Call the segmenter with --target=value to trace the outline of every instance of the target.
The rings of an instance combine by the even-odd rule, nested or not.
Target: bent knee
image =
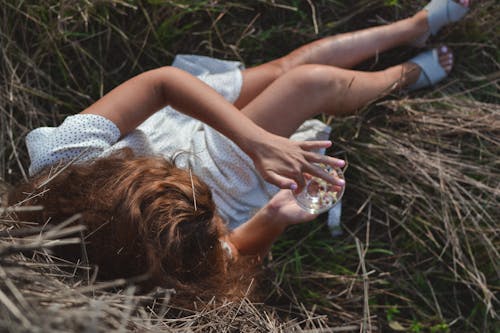
[[[323,93],[326,91],[331,92],[341,85],[343,84],[343,76],[335,74],[337,69],[331,66],[314,64],[308,64],[296,67],[287,73],[287,74],[294,85],[301,91],[315,94],[316,93]]]

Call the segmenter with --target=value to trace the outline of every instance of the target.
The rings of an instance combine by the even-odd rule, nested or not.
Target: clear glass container
[[[312,214],[318,214],[327,211],[336,205],[344,194],[345,186],[341,186],[333,185],[328,183],[322,179],[313,176],[311,179],[307,180],[306,185],[300,193],[294,195],[299,206],[306,211]],[[328,165],[320,164],[319,166],[323,168],[327,172],[334,176],[345,180],[343,170],[339,168],[335,168]]]

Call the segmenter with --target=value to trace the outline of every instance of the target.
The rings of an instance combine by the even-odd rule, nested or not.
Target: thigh
[[[324,93],[329,83],[330,67],[321,65],[303,65],[292,69],[279,77],[272,82],[245,106],[242,108],[242,112],[264,129],[275,134],[287,137],[294,133],[303,122],[323,112],[326,105],[326,100],[330,96]]]
[[[242,109],[279,77],[284,73],[279,59],[267,63],[246,69],[242,71],[242,85],[239,97],[234,104],[237,108]]]
[[[358,109],[375,100],[401,87],[403,73],[407,72],[404,64],[391,67],[383,71],[373,72],[365,72],[349,70],[326,65],[300,65],[288,71],[273,82],[242,109],[247,116],[260,126],[273,133],[288,137],[306,120],[322,113],[338,116],[354,114]]]

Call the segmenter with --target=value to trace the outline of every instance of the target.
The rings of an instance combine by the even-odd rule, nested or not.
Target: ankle
[[[418,79],[421,73],[421,68],[416,64],[411,62],[407,62],[402,64],[402,73],[401,84],[400,88],[405,88],[415,83]]]
[[[428,14],[427,10],[423,9],[425,10],[421,10],[414,15],[413,14],[412,18],[414,25],[415,31],[417,35],[421,35],[427,33],[429,30],[428,18]]]
[[[385,69],[383,72],[388,85],[390,91],[397,91],[405,88],[410,85],[414,83],[418,80],[421,70],[419,66],[413,63],[409,62],[405,62],[405,63]]]

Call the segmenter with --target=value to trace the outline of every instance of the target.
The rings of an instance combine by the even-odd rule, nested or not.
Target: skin
[[[295,188],[304,186],[303,172],[313,174],[333,184],[344,185],[340,181],[317,167],[312,163],[324,163],[334,166],[344,166],[344,161],[312,152],[311,150],[329,147],[332,143],[328,141],[295,142],[276,134],[271,133],[260,127],[210,87],[188,73],[176,68],[168,66],[143,73],[118,86],[88,108],[80,113],[85,114],[96,114],[107,118],[115,123],[120,130],[122,137],[128,134],[155,112],[168,105],[172,106],[181,112],[204,122],[225,135],[234,142],[246,153],[252,158],[257,169],[265,180],[282,188]]]
[[[237,258],[239,254],[248,255],[258,255],[261,259],[266,255],[274,242],[284,231],[290,225],[308,222],[313,220],[317,215],[308,213],[299,207],[293,197],[292,191],[288,190],[281,190],[269,201],[267,205],[258,211],[250,220],[238,227],[223,239],[231,246],[233,257]]]
[[[369,73],[345,70],[365,60],[393,47],[409,44],[428,32],[427,12],[422,10],[410,18],[388,25],[325,38],[306,45],[277,60],[243,71],[244,82],[243,89],[236,103],[249,118],[270,132],[285,136],[291,135],[303,121],[322,112],[335,115],[351,114],[368,102],[414,83],[420,75],[420,68],[410,61],[379,72]],[[290,225],[309,222],[316,217],[301,210],[294,199],[291,191],[282,190],[250,220],[232,231],[225,239],[232,249],[233,256],[237,257],[239,253],[265,255],[273,243],[284,231]],[[453,56],[450,49],[444,46],[438,49],[440,63],[447,73],[451,71],[453,63]],[[320,78],[316,77],[316,81],[294,87],[292,82],[299,83],[313,71],[321,72]],[[469,0],[460,0],[461,5],[468,6]],[[280,118],[280,122],[272,121]]]
[[[252,158],[256,168],[265,180],[283,189],[299,190],[305,185],[304,174],[317,176],[334,185],[343,186],[343,180],[331,176],[313,164],[322,163],[343,167],[344,161],[310,152],[315,149],[330,147],[331,141],[294,142],[287,139],[304,121],[322,113],[338,116],[351,114],[371,101],[414,83],[420,75],[420,68],[415,64],[408,62],[376,72],[352,71],[351,67],[390,48],[411,43],[428,32],[427,12],[423,9],[412,17],[387,25],[321,39],[301,47],[283,57],[262,65],[243,71],[243,84],[239,99],[232,105],[210,87],[184,71],[171,67],[164,67],[143,73],[121,84],[81,113],[102,115],[114,122],[124,137],[156,111],[168,105],[213,127],[233,141]],[[250,220],[227,235],[225,239],[236,254],[265,254],[273,242],[289,225],[311,221],[316,216],[304,212],[297,206],[290,190],[282,190]],[[439,48],[439,62],[447,73],[451,70],[453,59],[450,49]]]

